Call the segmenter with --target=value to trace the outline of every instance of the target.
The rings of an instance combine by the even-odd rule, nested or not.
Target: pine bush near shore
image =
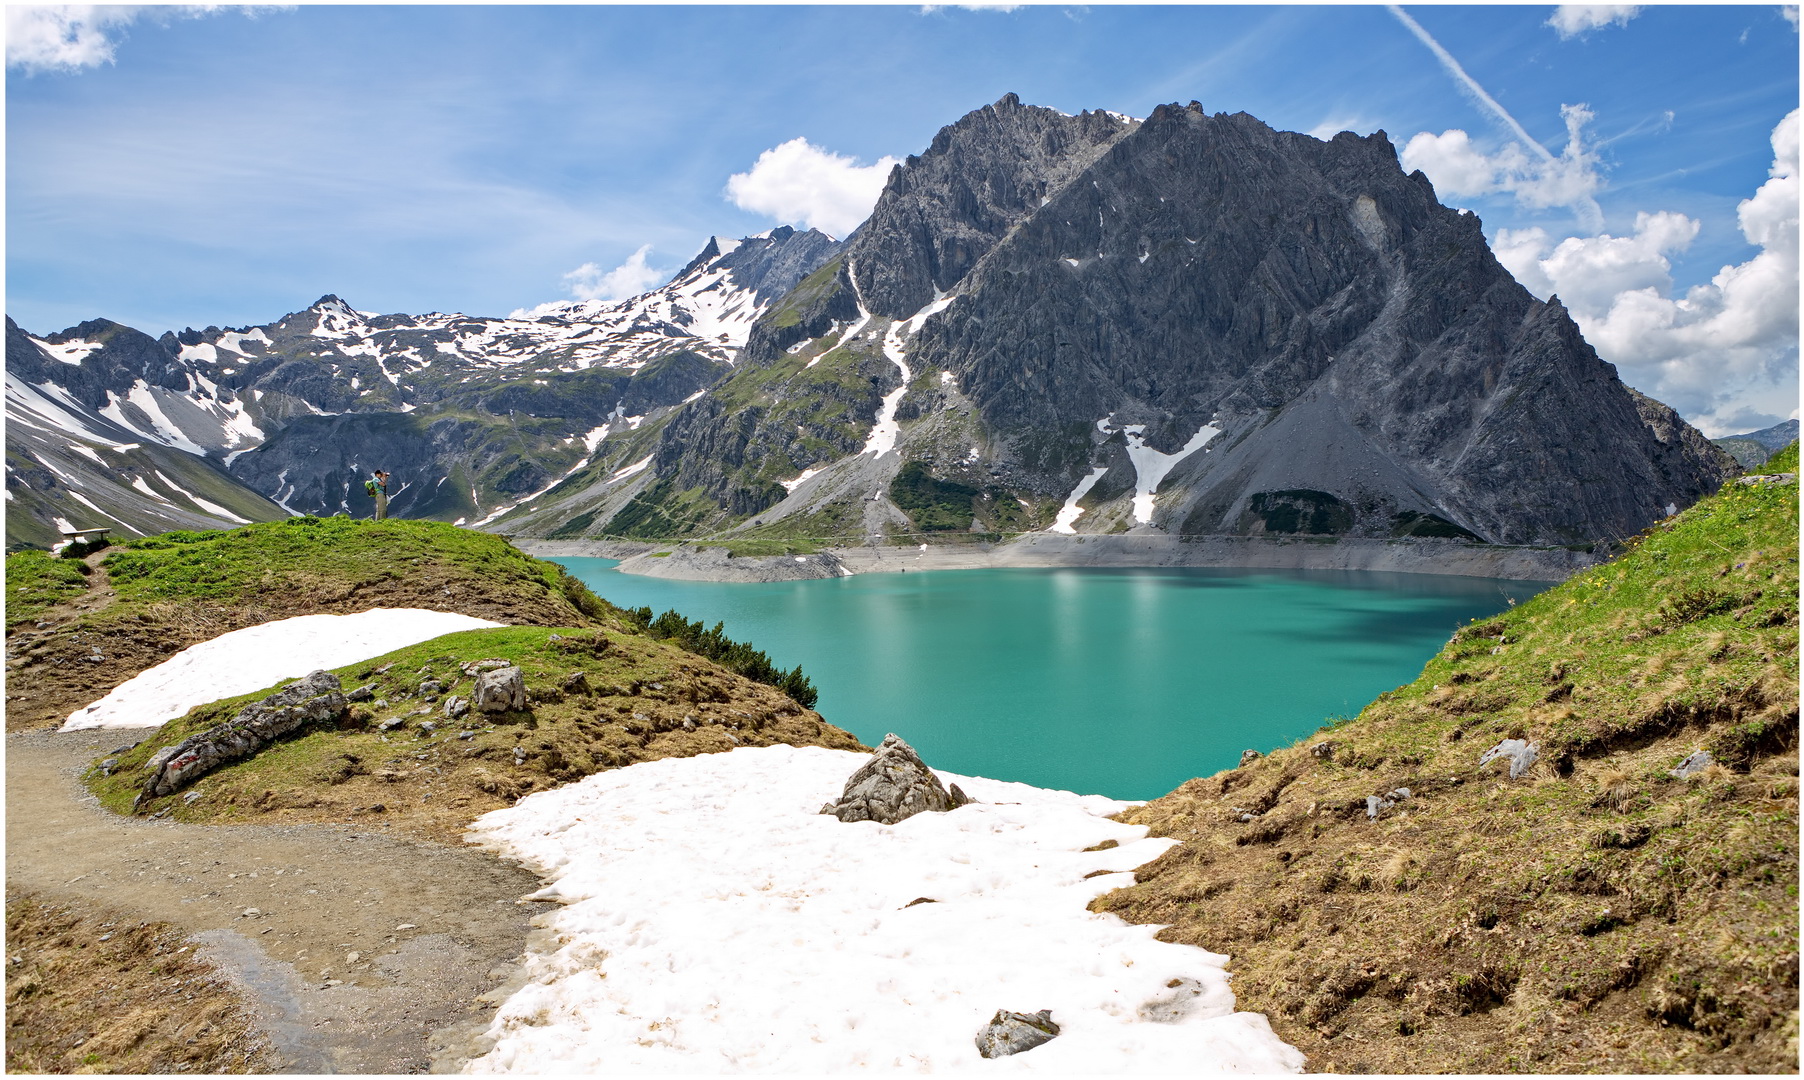
[[[703,656],[744,677],[775,687],[805,708],[812,708],[818,699],[818,693],[799,665],[788,671],[778,668],[764,651],[756,649],[747,643],[734,641],[725,635],[723,621],[708,629],[702,622],[689,620],[675,610],[668,610],[654,618],[650,606],[625,610],[626,621],[653,637],[670,641],[688,651]]]

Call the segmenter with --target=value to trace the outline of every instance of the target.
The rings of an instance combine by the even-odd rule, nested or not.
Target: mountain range
[[[8,546],[46,545],[62,527],[109,524],[137,533],[303,514],[369,513],[360,481],[378,466],[394,473],[392,512],[548,538],[722,536],[851,541],[1033,531],[1451,538],[1481,543],[1583,545],[1624,538],[1712,491],[1740,467],[1669,408],[1622,385],[1557,300],[1537,301],[1492,257],[1476,215],[1442,206],[1422,173],[1405,174],[1385,133],[1320,140],[1193,104],[1161,106],[1142,120],[1102,111],[1068,115],[1006,97],[943,128],[927,149],[894,167],[868,221],[844,241],[786,227],[737,241],[715,238],[666,286],[627,301],[550,304],[505,318],[363,313],[333,295],[269,325],[150,335],[101,319],[40,338],[7,321]]]

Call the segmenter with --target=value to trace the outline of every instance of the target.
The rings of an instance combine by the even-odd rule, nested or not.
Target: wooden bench
[[[79,558],[108,546],[108,535],[111,527],[96,527],[84,529],[69,529],[59,530],[64,540],[51,548],[51,554],[74,558]]]

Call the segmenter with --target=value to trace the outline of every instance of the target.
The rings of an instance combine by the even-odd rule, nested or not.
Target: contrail
[[[1541,155],[1546,162],[1553,163],[1557,158],[1528,134],[1522,126],[1466,72],[1456,59],[1449,53],[1419,24],[1398,5],[1390,4],[1387,9],[1434,53],[1444,67],[1488,110],[1511,129],[1520,141]]]

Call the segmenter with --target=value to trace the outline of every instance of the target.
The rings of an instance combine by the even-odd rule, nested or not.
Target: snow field
[[[100,700],[72,713],[60,730],[155,727],[183,715],[197,705],[265,688],[283,679],[302,676],[314,670],[338,667],[457,631],[504,625],[464,615],[427,610],[378,608],[350,615],[316,614],[275,621],[227,633],[184,650],[122,684]]]
[[[1155,929],[1086,911],[1089,900],[1132,879],[1119,875],[1163,853],[1170,843],[1105,818],[1126,803],[944,773],[980,801],[949,813],[922,813],[894,826],[842,822],[818,813],[867,755],[826,749],[773,746],[636,764],[524,799],[473,823],[471,841],[532,867],[551,883],[532,898],[563,903],[538,919],[550,944],[528,952],[522,986],[501,1004],[468,1071],[545,1073],[950,1071],[1100,1073],[1296,1071],[1304,1057],[1275,1037],[1262,1016],[1234,1012],[1222,955],[1154,940]],[[987,1062],[974,1049],[976,1031],[999,1009],[1050,1010],[1063,1033],[1044,1047]],[[1121,845],[1106,851],[1083,851],[1107,839]]]
[[[1107,471],[1107,466],[1098,466],[1080,480],[1058,512],[1054,523],[1049,527],[1049,531],[1070,534],[1075,534],[1075,522],[1086,510],[1077,504],[1088,493]]]

